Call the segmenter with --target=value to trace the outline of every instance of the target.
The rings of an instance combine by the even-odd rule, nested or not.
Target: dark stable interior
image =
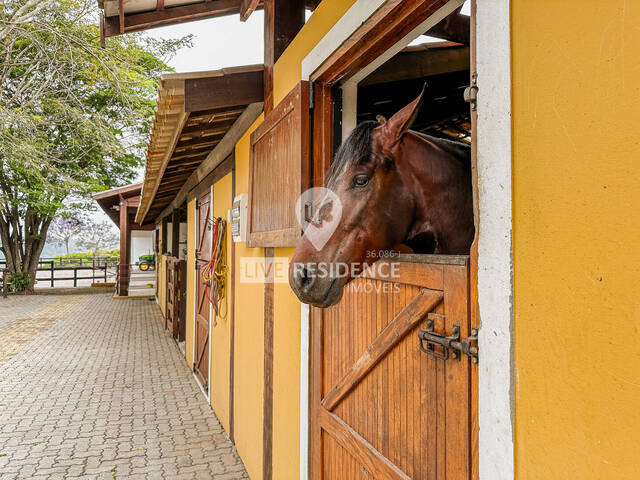
[[[359,83],[357,99],[357,122],[376,119],[376,115],[381,115],[388,119],[396,112],[416,98],[426,83],[424,100],[419,116],[413,125],[412,129],[426,134],[458,141],[470,142],[470,122],[469,105],[464,99],[464,90],[470,84],[468,25],[468,18],[456,11],[424,35],[438,37],[438,41],[427,43],[427,39],[421,37],[390,59]],[[419,43],[422,38],[426,43]]]

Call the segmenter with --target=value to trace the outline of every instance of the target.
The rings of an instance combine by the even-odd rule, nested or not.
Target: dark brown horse
[[[343,287],[367,265],[374,263],[382,252],[391,251],[403,243],[416,253],[468,254],[474,235],[470,157],[470,147],[459,143],[423,135],[409,130],[419,110],[423,94],[386,121],[380,116],[377,122],[364,122],[356,127],[339,149],[329,171],[326,187],[333,192],[313,204],[315,213],[312,223],[298,243],[290,265],[289,280],[292,288],[301,301],[321,307],[331,306],[341,300]]]

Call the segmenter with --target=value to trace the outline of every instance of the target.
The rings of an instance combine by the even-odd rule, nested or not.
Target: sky
[[[168,63],[178,72],[184,72],[213,70],[227,67],[259,63],[263,63],[263,11],[255,11],[246,22],[239,22],[239,15],[232,15],[186,23],[149,30],[144,34],[157,39],[179,38],[191,34],[193,35],[193,47],[183,49]]]

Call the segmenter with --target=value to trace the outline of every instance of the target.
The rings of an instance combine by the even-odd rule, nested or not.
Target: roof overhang
[[[211,170],[232,152],[236,141],[262,112],[264,94],[263,79],[264,65],[253,65],[206,72],[167,74],[161,76],[156,111],[146,158],[146,168],[140,203],[135,220],[141,224],[157,220],[173,204],[181,205],[188,192],[202,179],[202,172]]]
[[[134,184],[115,188],[94,194],[92,197],[115,224],[119,227],[120,223],[120,206],[125,200],[128,207],[138,207],[142,187],[142,183]],[[128,212],[129,218],[129,224],[133,224],[135,220],[135,208],[133,208]]]
[[[263,0],[202,0],[198,1],[190,0],[98,0],[98,5],[102,9],[100,23],[101,38],[109,37],[163,26],[215,17],[239,14],[240,20],[246,21],[254,10],[263,8]],[[306,0],[306,7],[313,10],[321,0]]]

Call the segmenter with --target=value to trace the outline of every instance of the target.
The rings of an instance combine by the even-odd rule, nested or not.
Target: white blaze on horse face
[[[297,218],[303,230],[306,237],[314,247],[318,251],[322,250],[337,228],[342,215],[342,207],[341,202],[337,195],[331,190],[323,187],[315,187],[304,191],[297,201],[295,209]]]

